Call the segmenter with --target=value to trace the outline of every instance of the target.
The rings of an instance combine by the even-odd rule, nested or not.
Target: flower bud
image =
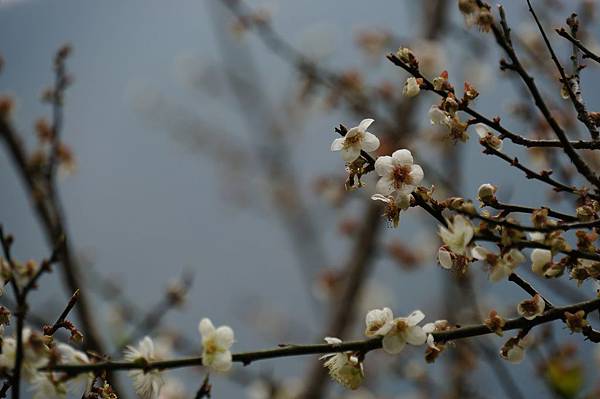
[[[496,199],[495,194],[497,190],[497,189],[494,185],[487,183],[481,185],[478,190],[478,199],[484,204],[492,204],[496,202]]]

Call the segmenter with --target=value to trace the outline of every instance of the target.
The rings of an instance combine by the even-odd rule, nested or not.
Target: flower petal
[[[374,121],[374,119],[366,118],[368,119],[363,119],[360,123],[357,128],[362,131],[365,132],[368,128]]]
[[[417,185],[423,180],[424,174],[424,173],[420,165],[413,165],[410,172],[411,182],[413,185]]]
[[[415,326],[425,318],[425,316],[423,312],[419,310],[414,310],[406,319],[406,320],[409,326]]]
[[[399,149],[392,154],[392,158],[393,158],[395,164],[405,164],[412,165],[413,161],[413,159],[412,155],[410,151],[406,149]]]
[[[427,335],[420,326],[413,326],[408,328],[405,334],[406,340],[408,344],[416,346],[423,345],[427,339]]]
[[[214,333],[215,332],[215,328],[213,324],[210,319],[206,318],[203,318],[199,323],[199,330],[200,334],[204,337],[206,337]]]
[[[214,358],[210,367],[216,371],[225,372],[232,368],[232,355],[230,351],[220,352],[215,354]]]
[[[485,248],[480,246],[476,246],[471,250],[471,254],[475,259],[480,260],[484,260],[488,257],[486,256],[492,252]]]
[[[392,172],[393,168],[393,164],[392,157],[390,156],[379,156],[375,162],[375,170],[379,176],[383,176],[388,175]]]
[[[383,338],[382,343],[382,347],[384,351],[390,354],[395,354],[400,353],[405,346],[406,342],[402,336],[398,334],[388,334]]]
[[[347,162],[352,162],[358,158],[359,158],[360,154],[360,147],[354,146],[349,146],[351,147],[344,148],[341,150],[341,154],[344,161]]]
[[[381,194],[385,195],[389,195],[393,192],[395,191],[394,183],[392,179],[388,176],[384,176],[380,178],[376,184],[376,191]]]
[[[334,140],[331,145],[331,151],[339,151],[343,148],[345,139],[343,138],[345,137],[341,137]]]
[[[221,326],[216,329],[216,342],[218,347],[222,349],[229,349],[234,341],[234,333],[232,329],[228,326]]]
[[[362,146],[363,150],[369,152],[375,151],[380,145],[380,141],[377,136],[369,132],[365,132],[364,134]]]

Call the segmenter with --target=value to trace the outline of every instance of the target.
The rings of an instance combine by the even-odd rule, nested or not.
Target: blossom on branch
[[[234,341],[234,331],[228,326],[221,326],[216,329],[209,318],[203,318],[199,324],[199,331],[202,337],[203,355],[203,365],[204,365],[216,371],[223,372],[228,371],[232,365],[232,356],[230,349]]]
[[[506,278],[517,268],[517,266],[525,260],[524,255],[518,250],[513,248],[501,255],[499,255],[481,246],[476,246],[472,251],[472,255],[475,259],[483,261],[491,267],[489,278],[491,282],[497,282]]]
[[[160,372],[156,369],[147,370],[136,369],[128,372],[133,382],[134,388],[137,394],[144,399],[156,398],[164,384],[164,381]],[[124,359],[131,362],[141,363],[143,364],[160,360],[155,353],[154,343],[150,337],[146,336],[138,343],[137,347],[129,346],[124,350]]]
[[[320,357],[320,360],[325,360],[324,365],[329,371],[331,378],[345,387],[353,390],[358,388],[361,384],[364,378],[364,373],[362,361],[355,352],[344,352],[342,353],[337,353],[327,354]],[[328,344],[338,345],[342,343],[341,339],[333,337],[326,337],[325,340]]]
[[[406,317],[400,317],[393,320],[391,327],[382,340],[382,346],[384,351],[390,354],[396,354],[402,351],[407,343],[416,346],[422,345],[427,341],[427,336],[422,327],[417,325],[426,317],[420,310],[416,310]]]
[[[380,144],[379,140],[375,135],[365,130],[375,121],[372,119],[363,119],[359,125],[348,130],[348,131],[344,137],[337,138],[332,142],[331,151],[341,151],[342,158],[346,162],[352,162],[358,158],[359,158],[361,150],[368,152],[376,151]]]
[[[422,168],[418,165],[413,164],[413,158],[411,152],[406,149],[401,149],[396,151],[390,156],[382,156],[377,159],[375,163],[375,170],[379,176],[381,176],[376,186],[376,191],[385,196],[395,193],[409,195],[422,180],[424,176]]]
[[[531,320],[538,316],[542,315],[545,309],[545,301],[539,294],[535,294],[530,300],[526,300],[521,302],[517,305],[517,310],[519,314],[526,319]]]
[[[447,221],[447,227],[441,226],[439,228],[439,234],[442,240],[449,250],[459,255],[468,255],[468,247],[474,235],[474,229],[472,224],[468,219],[461,215],[455,215],[452,221]]]

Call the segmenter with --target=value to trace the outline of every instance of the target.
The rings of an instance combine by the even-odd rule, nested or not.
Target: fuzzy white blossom
[[[450,129],[451,123],[452,118],[450,114],[442,109],[435,105],[432,105],[428,112],[429,117],[432,125],[440,125]]]
[[[521,263],[525,260],[524,255],[518,250],[514,248],[503,254],[499,255],[481,246],[477,246],[470,251],[475,259],[483,261],[488,264],[491,268],[489,276],[490,281],[497,282],[507,278],[517,267]]]
[[[466,218],[461,215],[456,215],[452,221],[448,221],[448,227],[440,226],[439,230],[439,234],[443,242],[453,252],[460,255],[466,255],[468,247],[474,234],[474,229],[472,223]]]
[[[367,128],[375,121],[372,119],[363,119],[359,125],[348,130],[345,136],[336,139],[332,142],[331,151],[341,151],[341,153],[343,160],[349,163],[355,161],[360,155],[361,150],[368,152],[374,151],[379,147],[380,143],[379,139],[373,134],[367,131]]]
[[[383,338],[382,343],[383,350],[390,354],[396,354],[402,351],[406,344],[415,345],[415,346],[422,345],[426,342],[427,337],[426,334],[418,324],[426,317],[420,310],[416,310],[406,317],[401,317],[394,319],[391,323],[391,327]]]
[[[345,387],[353,390],[358,388],[361,384],[364,378],[364,372],[362,363],[354,353],[350,352],[344,352],[338,353],[327,354],[320,357],[320,360],[325,360],[324,365],[329,371],[331,378]],[[326,337],[325,340],[328,344],[339,345],[343,342],[338,338],[332,337]]]
[[[530,256],[531,262],[531,268],[534,273],[540,276],[544,276],[545,271],[552,262],[552,253],[550,250],[537,248],[532,251]]]
[[[228,371],[232,365],[232,356],[230,349],[234,341],[234,331],[228,326],[221,326],[216,329],[209,318],[203,318],[200,322],[198,327],[202,338],[202,343],[203,349],[202,353],[203,365],[204,365],[216,371],[223,372]]]
[[[47,365],[48,362],[49,350],[42,335],[32,332],[30,328],[26,327],[22,330],[23,352],[23,357],[21,374],[26,381],[31,382],[39,373],[38,369]],[[16,359],[16,337],[7,337],[2,340],[2,352],[0,355],[0,370],[9,371],[13,369]]]
[[[403,95],[409,97],[414,97],[418,95],[420,91],[420,86],[416,78],[414,77],[409,77],[406,81],[404,86],[403,89]]]
[[[152,399],[157,397],[164,383],[161,373],[157,369],[147,370],[136,369],[128,372],[128,374],[132,380],[136,393],[141,397],[145,399]],[[124,350],[124,359],[131,362],[145,363],[162,360],[156,356],[153,340],[147,336],[138,342],[137,347],[129,346]]]
[[[53,378],[54,373],[37,373],[30,382],[33,393],[33,399],[64,399],[67,397],[68,389],[67,384],[57,379]]]
[[[390,156],[382,156],[377,159],[375,163],[375,170],[379,176],[381,176],[376,186],[376,191],[382,195],[387,196],[393,193],[409,195],[422,180],[424,176],[422,168],[418,165],[413,164],[413,158],[411,152],[406,149],[401,149],[396,151]]]

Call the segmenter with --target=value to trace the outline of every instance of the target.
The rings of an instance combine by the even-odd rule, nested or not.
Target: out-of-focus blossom
[[[354,353],[350,352],[345,352],[341,353],[337,353],[327,354],[320,357],[321,360],[325,360],[324,365],[329,371],[331,378],[345,387],[353,390],[358,388],[361,384],[364,378],[364,372],[362,363]],[[341,339],[333,337],[326,337],[325,340],[328,344],[338,345],[342,343]]]
[[[128,372],[128,374],[132,380],[136,393],[141,397],[145,399],[149,399],[157,397],[164,383],[161,373],[157,369],[147,370],[136,369]],[[161,360],[155,356],[154,344],[151,338],[146,336],[140,341],[136,347],[128,346],[124,352],[124,359],[131,362],[142,362],[146,363]]]
[[[518,265],[524,261],[525,259],[524,255],[518,250],[514,248],[503,254],[499,255],[481,246],[476,246],[471,252],[475,259],[483,261],[491,267],[489,278],[491,282],[497,282],[508,277]]]
[[[445,245],[453,252],[460,255],[464,255],[467,254],[467,249],[474,234],[474,230],[473,226],[469,220],[461,215],[456,215],[452,221],[448,221],[448,227],[440,226],[439,231],[440,236]]]

